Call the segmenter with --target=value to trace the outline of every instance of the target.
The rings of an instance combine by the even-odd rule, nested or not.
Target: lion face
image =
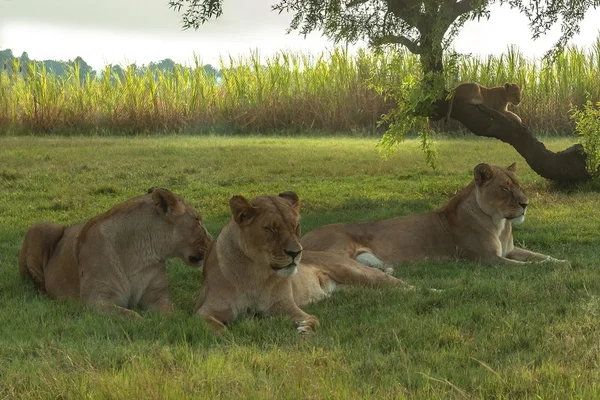
[[[229,203],[233,218],[240,230],[240,247],[245,254],[254,261],[265,266],[271,272],[283,277],[291,276],[295,274],[301,259],[302,247],[299,240],[301,234],[299,210],[300,204],[298,196],[292,192],[285,192],[275,196],[261,196],[254,199],[250,202],[242,196],[233,196]]]
[[[179,258],[188,265],[194,267],[201,267],[206,250],[213,239],[209,232],[205,228],[202,221],[202,217],[195,208],[180,197],[165,189],[159,188],[151,188],[148,192],[152,194],[156,210],[163,220],[163,241],[162,245],[169,247],[170,256]]]
[[[477,165],[474,170],[474,175],[476,187],[476,198],[480,208],[487,214],[494,219],[506,219],[513,223],[517,224],[523,222],[525,218],[526,209],[528,205],[528,199],[523,193],[515,173],[516,169],[516,164],[514,163],[506,168],[481,164]]]
[[[521,98],[522,90],[520,86],[516,83],[505,83],[504,87],[505,87],[507,95],[507,101],[515,105],[516,106],[520,104]]]

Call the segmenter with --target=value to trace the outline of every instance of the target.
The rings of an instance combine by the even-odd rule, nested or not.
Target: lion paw
[[[131,314],[127,314],[127,316],[135,319],[140,319],[144,318],[138,313],[134,311],[132,311]]]
[[[214,317],[210,315],[202,314],[198,313],[195,315],[202,317],[206,322],[209,326],[215,335],[219,336],[223,335],[227,332],[227,328],[222,322],[218,320]]]
[[[301,320],[296,322],[296,329],[298,333],[303,334],[308,334],[312,333],[316,331],[316,327],[318,324],[318,319],[312,316],[304,320]]]
[[[556,259],[552,257],[548,257],[550,258],[546,261],[556,264],[563,265],[568,267],[572,266],[571,265],[570,261],[561,259]]]
[[[394,271],[395,270],[391,267],[385,267],[381,270],[388,275],[392,275]]]

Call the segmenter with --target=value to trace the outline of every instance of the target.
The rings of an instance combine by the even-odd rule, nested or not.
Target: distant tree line
[[[0,50],[0,65],[3,70],[13,72],[26,73],[26,67],[33,63],[39,68],[43,64],[48,72],[59,77],[66,76],[68,71],[76,65],[78,65],[80,70],[80,75],[82,82],[89,73],[92,78],[102,75],[102,71],[96,71],[82,58],[78,56],[73,60],[66,61],[58,60],[44,60],[42,61],[30,59],[28,53],[24,52],[17,58],[10,48],[5,50]],[[178,64],[168,58],[157,62],[150,62],[148,65],[136,66],[136,72],[143,75],[149,69],[155,72],[171,73]],[[213,75],[219,79],[221,76],[221,71],[209,64],[202,66],[207,74]],[[108,65],[111,69],[112,73],[120,78],[124,76],[124,68],[119,65]],[[18,61],[19,71],[14,71],[15,61]]]

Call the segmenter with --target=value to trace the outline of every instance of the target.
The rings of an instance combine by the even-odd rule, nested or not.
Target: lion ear
[[[517,166],[516,162],[513,162],[513,163],[509,165],[506,169],[512,172],[516,172],[517,170]]]
[[[509,90],[511,87],[511,83],[508,83],[508,82],[504,84],[504,86],[505,90]]]
[[[234,221],[239,225],[248,225],[252,220],[256,213],[256,210],[247,199],[240,195],[234,195],[229,201],[230,208]]]
[[[183,214],[185,212],[185,208],[182,201],[174,194],[170,191],[166,189],[162,188],[154,188],[151,192],[155,207],[159,214],[164,217],[174,215],[174,216]]]
[[[477,186],[483,186],[487,184],[492,179],[494,175],[494,170],[489,164],[481,163],[474,168],[474,178]]]
[[[285,192],[279,193],[279,197],[280,197],[288,201],[294,209],[298,210],[300,206],[300,200],[298,196],[295,192],[291,191],[287,191]]]

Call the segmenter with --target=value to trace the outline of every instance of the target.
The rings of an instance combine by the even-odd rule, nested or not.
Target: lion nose
[[[295,251],[284,250],[286,254],[290,256],[293,259],[295,259],[297,255],[299,255],[302,251],[303,250]]]
[[[528,203],[519,203],[519,204],[523,209],[527,209],[526,208],[528,205]]]

